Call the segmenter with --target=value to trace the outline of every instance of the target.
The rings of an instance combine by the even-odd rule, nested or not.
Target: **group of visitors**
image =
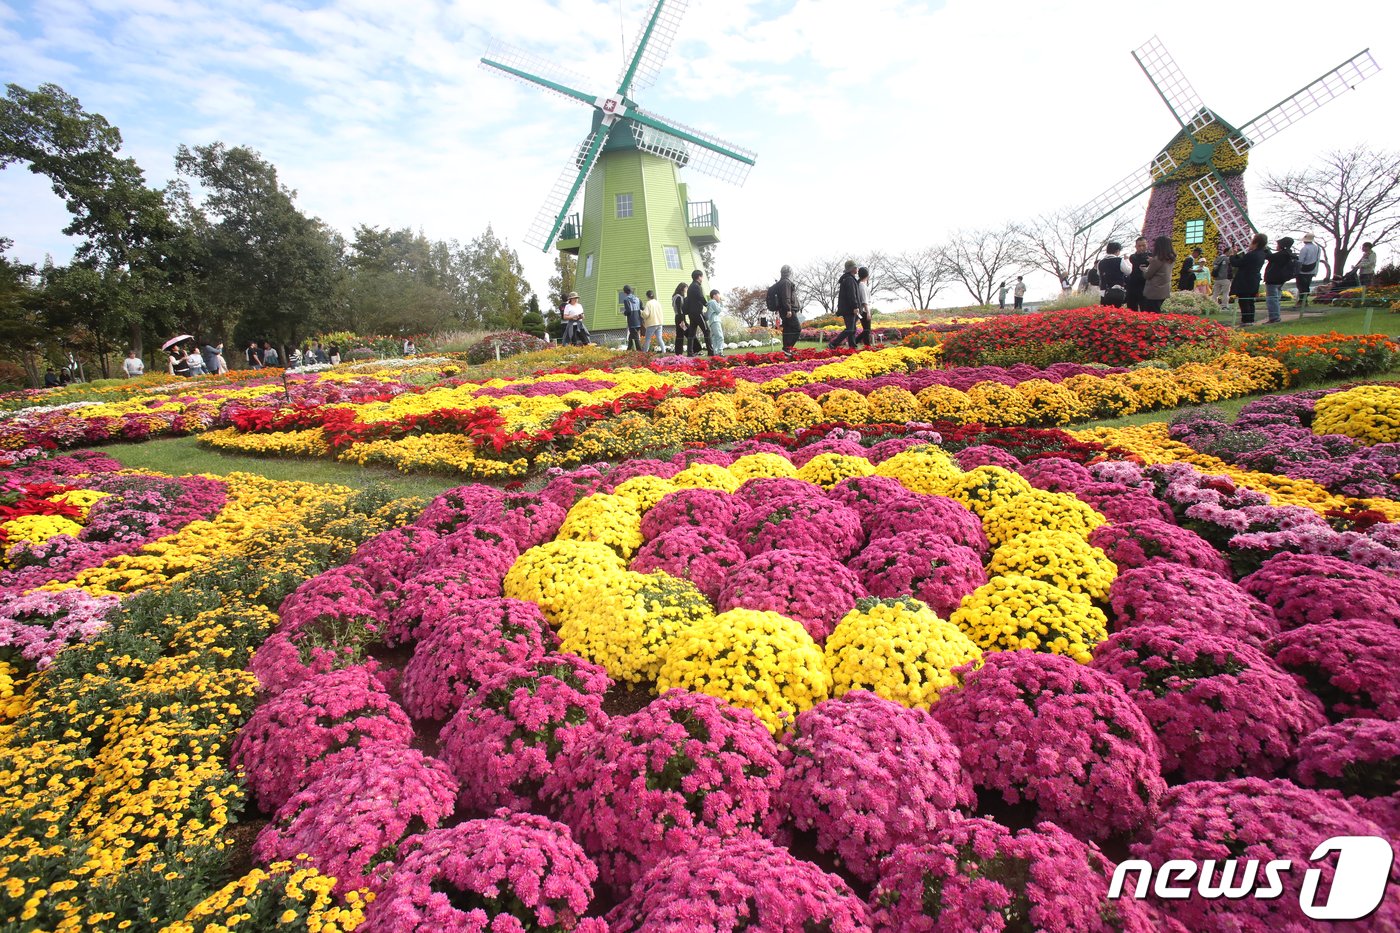
[[[285,364],[287,368],[315,365],[338,365],[341,361],[341,353],[338,345],[323,346],[320,341],[307,342],[299,349],[294,345],[288,350]],[[276,347],[266,340],[251,340],[245,351],[245,361],[248,367],[254,369],[280,367],[284,365],[281,355]],[[411,341],[406,341],[405,355],[411,355],[407,348],[413,347]]]
[[[1005,280],[1000,283],[998,291],[998,302],[1000,310],[1005,310],[1008,291],[1012,293],[1015,310],[1021,310],[1024,306],[1024,297],[1026,293],[1026,287],[1023,276],[1017,276],[1014,285],[1009,285]],[[1068,279],[1062,279],[1062,291],[1068,291]]]
[[[843,320],[843,329],[835,338],[828,342],[828,349],[836,349],[844,343],[851,349],[856,349],[859,344],[870,348],[873,344],[869,287],[870,273],[868,267],[860,266],[853,260],[846,260],[843,273],[838,279],[837,300],[837,315]],[[857,335],[856,327],[858,321],[862,330]]]
[[[228,372],[228,366],[224,355],[224,346],[222,342],[215,344],[205,344],[201,349],[187,348],[181,343],[168,348],[166,361],[168,374],[185,378],[193,378],[205,375],[218,375]],[[130,378],[144,374],[144,365],[137,355],[135,350],[131,350],[123,364],[124,373]]]
[[[704,272],[695,269],[689,283],[680,282],[672,295],[673,320],[675,329],[674,353],[695,356],[699,354],[702,341],[707,355],[717,357],[723,350],[722,306],[718,289],[711,289],[707,296],[703,288]],[[626,322],[628,350],[668,353],[663,332],[664,321],[662,308],[653,290],[646,290],[644,302],[630,284],[624,285],[620,297],[621,312]],[[561,343],[567,346],[589,344],[591,336],[584,322],[585,312],[577,292],[569,292],[560,310],[563,326]]]

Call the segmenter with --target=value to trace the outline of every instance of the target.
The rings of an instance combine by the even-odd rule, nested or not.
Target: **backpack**
[[[776,314],[780,311],[780,307],[778,295],[778,290],[781,282],[776,282],[767,289],[765,301],[767,310]]]
[[[1090,268],[1087,275],[1087,281],[1089,285],[1098,287],[1100,283],[1100,278],[1097,266],[1095,266]]]

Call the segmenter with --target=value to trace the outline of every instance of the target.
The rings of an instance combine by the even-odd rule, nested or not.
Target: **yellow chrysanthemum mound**
[[[612,495],[631,499],[636,505],[641,514],[653,508],[666,494],[676,491],[677,487],[668,479],[651,475],[635,476],[619,484],[614,489]]]
[[[775,430],[778,426],[780,418],[777,407],[768,395],[756,392],[736,393],[734,403],[736,414],[743,436],[751,436],[755,434]]]
[[[1117,574],[1117,567],[1100,549],[1089,544],[1081,535],[1067,531],[1045,529],[1016,536],[996,550],[987,568],[988,576],[1020,575],[1050,583],[1062,589],[1098,600],[1105,599]]]
[[[833,453],[824,453],[812,458],[797,471],[798,478],[830,489],[846,479],[871,475],[875,469],[867,458]]]
[[[82,525],[64,516],[31,514],[20,516],[0,524],[0,529],[5,530],[10,547],[22,541],[34,544],[41,544],[53,537],[60,535],[78,536],[82,531]]]
[[[17,718],[24,708],[23,681],[17,669],[5,660],[0,660],[0,724]]]
[[[930,491],[956,500],[982,519],[990,509],[1030,493],[1033,489],[1029,482],[1017,473],[995,465],[981,465],[963,474],[957,475]]]
[[[710,393],[692,401],[687,418],[686,434],[689,440],[731,440],[741,436],[739,421],[733,401],[728,394]]]
[[[1347,436],[1369,445],[1400,442],[1400,387],[1384,385],[1366,385],[1325,396],[1317,401],[1314,411],[1313,429],[1316,434],[1338,434]]]
[[[1060,385],[1075,393],[1088,409],[1088,416],[1095,418],[1109,418],[1133,414],[1143,406],[1135,391],[1125,383],[1082,372],[1063,381]]]
[[[49,501],[77,506],[81,511],[81,519],[86,521],[90,507],[102,498],[108,497],[111,493],[88,489],[73,489],[48,497]]]
[[[1088,418],[1090,408],[1076,393],[1060,384],[1041,379],[1032,379],[1019,384],[1014,388],[1028,406],[1028,416],[1023,423],[1034,426],[1062,426]]]
[[[641,530],[641,510],[635,500],[626,496],[603,494],[592,494],[581,499],[571,507],[555,540],[594,541],[609,546],[624,560],[631,559],[644,540]]]
[[[962,681],[952,670],[966,663],[979,663],[983,652],[955,625],[941,619],[920,601],[907,597],[898,599],[861,599],[856,608],[844,617],[826,641],[826,660],[833,679],[832,696],[840,696],[851,690],[864,689],[907,707],[927,706],[936,701],[943,690]]]
[[[922,415],[919,400],[908,390],[898,386],[891,385],[878,388],[868,396],[870,417],[873,423],[882,423],[905,424],[912,421],[919,421]]]
[[[875,475],[890,477],[895,479],[911,491],[921,493],[936,493],[947,483],[961,474],[961,470],[949,455],[939,448],[931,445],[920,445],[903,451],[883,461],[876,467]]]
[[[1032,409],[1025,397],[1014,388],[1001,383],[988,381],[975,384],[966,393],[976,412],[976,420],[991,426],[1014,426],[1026,424],[1032,418]]]
[[[1068,656],[1082,664],[1092,661],[1092,648],[1107,637],[1107,617],[1085,596],[1068,592],[1049,583],[1019,575],[994,577],[965,598],[950,620],[984,651],[1027,649]]]
[[[835,389],[821,395],[817,400],[826,420],[853,423],[866,423],[870,421],[870,406],[866,398],[859,393],[849,389]]]
[[[562,620],[567,610],[604,587],[617,585],[627,570],[626,564],[611,547],[594,541],[557,540],[534,547],[521,554],[504,578],[503,593],[508,598],[537,603],[546,617],[557,626]]]
[[[742,456],[729,465],[728,470],[742,481],[761,478],[789,478],[797,476],[797,470],[787,458],[767,453],[760,453]]]
[[[160,933],[208,933],[238,929],[261,930],[277,928],[319,931],[323,933],[347,933],[363,924],[365,907],[374,900],[374,894],[366,889],[351,890],[338,899],[334,893],[335,878],[321,874],[303,854],[294,862],[277,862],[265,868],[256,868],[210,895],[190,910],[184,919],[163,927]]]
[[[708,694],[739,707],[751,709],[774,734],[782,732],[797,714],[830,696],[831,680],[822,651],[800,623],[774,612],[732,609],[689,627],[673,640],[657,681],[658,694],[675,687]]]
[[[976,420],[976,407],[964,392],[951,386],[941,385],[933,385],[921,390],[917,396],[923,415],[927,420],[934,421],[944,420],[959,423],[967,423]]]
[[[775,411],[779,427],[790,432],[811,426],[826,420],[821,407],[816,401],[807,395],[799,392],[785,392],[777,397],[775,404]]]
[[[1046,530],[1070,532],[1086,540],[1091,532],[1106,521],[1102,514],[1070,494],[1033,489],[1008,501],[1003,501],[980,513],[989,542],[996,546],[1004,544],[1019,536]]]
[[[677,488],[702,488],[713,489],[725,492],[735,492],[742,482],[726,468],[713,464],[697,463],[676,474],[671,480]]]
[[[713,618],[713,607],[694,585],[658,570],[650,574],[626,573],[617,585],[601,588],[586,596],[569,609],[559,631],[562,651],[574,654],[603,666],[614,680],[635,684],[648,683],[656,680],[670,644],[678,634],[689,626]]]

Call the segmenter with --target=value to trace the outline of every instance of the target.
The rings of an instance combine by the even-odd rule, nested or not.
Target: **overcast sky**
[[[926,247],[956,227],[988,225],[1088,200],[1154,155],[1177,127],[1129,53],[1158,34],[1208,106],[1239,125],[1370,44],[1383,72],[1255,150],[1250,176],[1297,167],[1322,150],[1361,143],[1400,148],[1400,61],[1394,0],[1283,0],[1182,5],[996,0],[693,0],[657,85],[637,95],[642,106],[759,152],[743,189],[701,176],[689,178],[692,199],[715,199],[723,221],[715,284],[721,288],[772,281],[779,266],[821,256]],[[209,0],[0,0],[0,80],[25,86],[55,82],[121,129],[126,148],[156,185],[170,178],[176,145],[216,141],[252,147],[277,166],[283,183],[297,190],[299,207],[348,234],[357,224],[419,228],[431,238],[470,240],[488,224],[520,251],[530,282],[543,293],[552,259],[522,242],[531,220],[588,124],[587,108],[483,71],[476,64],[492,34],[591,77],[600,93],[610,90],[651,0],[326,0]],[[15,165],[0,173],[0,234],[15,240],[14,257],[24,261],[67,258],[66,211],[45,180]],[[1056,290],[1046,275],[1030,279],[1033,299]],[[964,303],[967,296],[948,292],[938,303]]]

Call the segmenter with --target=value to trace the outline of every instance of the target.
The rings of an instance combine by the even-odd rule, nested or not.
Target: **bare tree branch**
[[[935,297],[947,284],[950,274],[943,247],[929,247],[890,257],[884,277],[884,282],[890,293],[908,301],[910,307],[917,310],[925,310],[930,308]]]
[[[997,283],[1028,270],[1034,266],[1017,229],[1011,223],[996,229],[959,230],[950,237],[946,252],[950,277],[962,285],[978,304],[989,304]]]
[[[1029,261],[1036,267],[1052,275],[1058,281],[1067,279],[1073,285],[1091,267],[1106,244],[1111,240],[1130,245],[1138,230],[1124,214],[1118,213],[1100,221],[1081,233],[1077,232],[1090,217],[1083,207],[1061,209],[1040,215],[1018,226]]]
[[[1272,217],[1283,229],[1319,232],[1332,240],[1333,274],[1341,274],[1351,252],[1363,241],[1379,244],[1400,230],[1400,153],[1376,150],[1362,145],[1351,149],[1328,152],[1316,165],[1264,178],[1263,187],[1276,201]]]
[[[844,257],[830,257],[812,261],[795,270],[793,279],[797,287],[798,302],[803,306],[813,303],[820,305],[825,314],[832,315],[836,313],[839,288],[838,281],[844,269]]]

